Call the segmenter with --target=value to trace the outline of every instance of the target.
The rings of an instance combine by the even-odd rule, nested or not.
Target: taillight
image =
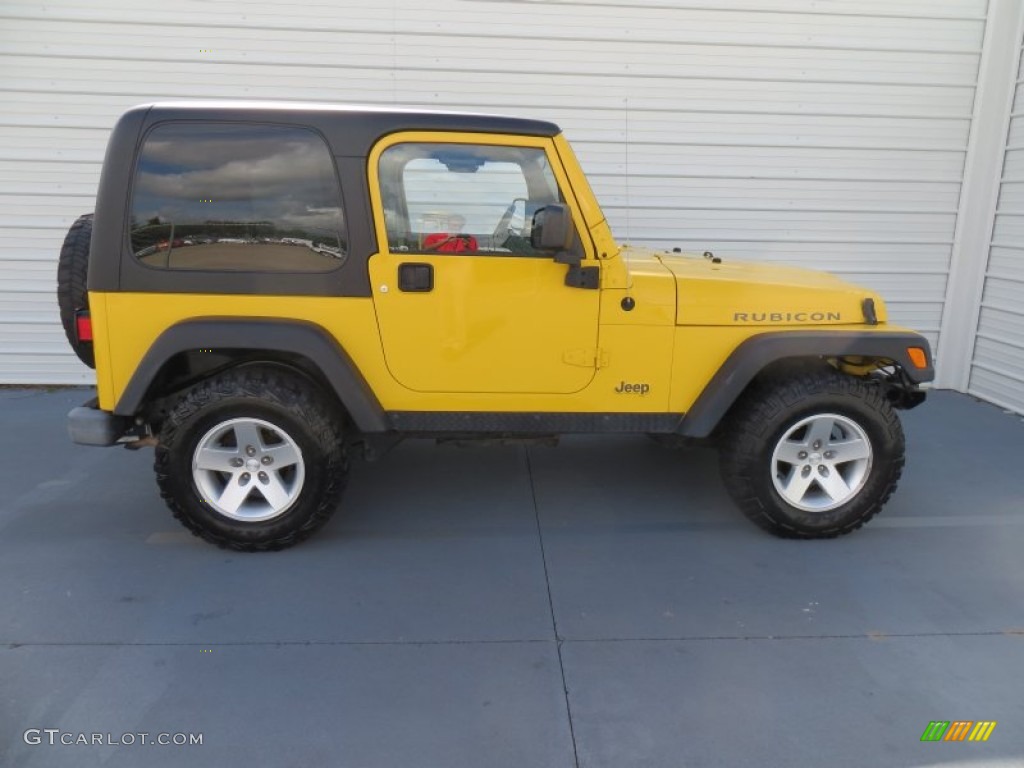
[[[79,342],[92,342],[93,338],[91,318],[88,310],[80,310],[76,312],[76,334]]]

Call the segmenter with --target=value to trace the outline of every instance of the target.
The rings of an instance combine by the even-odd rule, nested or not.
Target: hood
[[[751,325],[764,326],[845,325],[866,323],[864,300],[872,299],[877,322],[886,322],[885,304],[875,292],[842,280],[829,273],[788,266],[735,262],[724,258],[721,264],[697,255],[658,253],[657,258],[675,276],[677,285],[677,325]]]

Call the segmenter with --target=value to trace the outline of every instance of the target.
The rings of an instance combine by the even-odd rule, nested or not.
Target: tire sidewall
[[[80,342],[77,337],[76,318],[77,310],[89,310],[87,279],[90,254],[91,237],[93,226],[93,214],[89,213],[78,217],[66,234],[59,254],[57,276],[57,300],[60,319],[68,342],[78,358],[90,368],[95,368],[95,358],[92,344]]]
[[[330,470],[325,452],[307,424],[286,408],[261,400],[241,398],[229,398],[201,410],[183,423],[168,440],[163,441],[159,449],[167,452],[167,474],[171,492],[179,503],[182,513],[193,519],[195,524],[220,537],[234,541],[247,540],[254,542],[276,540],[303,526],[318,513]],[[284,431],[299,447],[304,465],[304,481],[297,500],[283,514],[268,520],[252,522],[237,520],[219,513],[204,501],[193,478],[192,463],[196,448],[205,435],[219,424],[237,418],[261,419]]]
[[[866,515],[872,506],[876,504],[898,471],[903,447],[889,439],[886,422],[882,415],[860,399],[849,395],[819,394],[807,398],[796,408],[786,409],[773,419],[766,433],[768,437],[759,448],[755,461],[758,468],[753,475],[752,482],[756,494],[765,501],[770,516],[778,523],[802,533],[810,533],[845,528]],[[823,512],[803,510],[793,506],[778,493],[772,475],[774,470],[772,456],[780,440],[796,424],[805,418],[828,413],[833,413],[851,419],[866,433],[872,452],[872,461],[865,482],[854,497],[837,508]]]

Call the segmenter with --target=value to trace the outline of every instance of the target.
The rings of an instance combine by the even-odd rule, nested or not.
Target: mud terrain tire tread
[[[878,513],[895,490],[905,462],[905,438],[897,415],[881,387],[861,379],[831,370],[800,373],[788,379],[775,378],[755,383],[730,415],[720,437],[720,468],[727,490],[746,517],[763,529],[779,537],[797,539],[832,538],[849,533],[861,527]],[[870,475],[863,489],[852,500],[828,513],[807,513],[790,506],[778,495],[770,476],[771,455],[786,426],[816,412],[839,412],[857,421],[868,433],[874,454]]]
[[[349,463],[344,444],[341,411],[308,380],[273,367],[252,366],[228,370],[189,389],[171,410],[162,426],[155,454],[155,470],[161,495],[177,519],[194,534],[222,548],[251,552],[279,550],[299,543],[321,528],[335,511],[347,481]],[[252,415],[279,424],[283,419],[292,437],[302,443],[307,480],[295,505],[281,516],[258,524],[229,520],[202,503],[191,475],[191,461],[196,442],[212,423],[241,415]]]
[[[60,317],[65,334],[72,349],[82,362],[91,368],[95,368],[94,355],[92,345],[79,343],[77,339],[75,314],[77,310],[88,309],[88,296],[87,281],[93,214],[89,213],[81,216],[73,223],[65,237],[59,256],[57,275],[57,294]]]

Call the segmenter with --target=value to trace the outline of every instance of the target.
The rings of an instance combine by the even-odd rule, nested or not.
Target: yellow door
[[[370,278],[387,367],[398,382],[415,391],[465,393],[572,393],[584,389],[593,378],[598,331],[599,290],[565,286],[567,266],[531,246],[529,236],[534,213],[549,203],[565,202],[572,211],[577,233],[585,232],[549,139],[527,137],[408,134],[386,138],[370,157],[370,176],[381,251],[370,259]],[[577,255],[589,255],[592,246],[577,235]]]

